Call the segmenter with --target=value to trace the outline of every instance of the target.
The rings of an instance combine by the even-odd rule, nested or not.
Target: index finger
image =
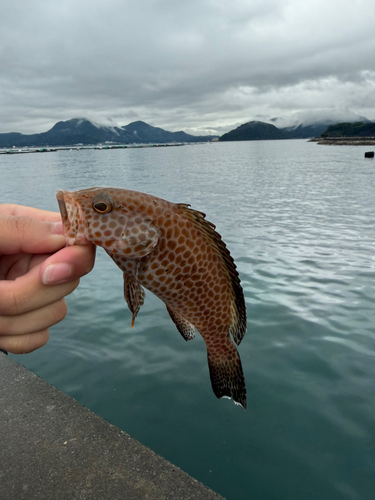
[[[65,246],[65,237],[60,233],[61,223],[40,221],[34,218],[22,216],[5,216],[0,214],[0,254],[33,253],[52,253]]]
[[[48,211],[31,207],[13,204],[0,204],[0,216],[24,216],[33,218],[37,219],[41,221],[53,222],[57,222],[61,221],[61,216],[59,212]]]

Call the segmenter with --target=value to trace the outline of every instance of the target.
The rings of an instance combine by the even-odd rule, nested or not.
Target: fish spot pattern
[[[143,286],[165,302],[171,317],[186,341],[192,338],[191,332],[196,328],[206,343],[212,388],[217,397],[228,396],[246,407],[246,389],[239,355],[235,345],[240,343],[246,330],[246,308],[238,274],[233,259],[213,224],[207,221],[204,214],[190,208],[185,204],[176,204],[144,193],[116,188],[92,188],[74,192],[59,191],[58,198],[68,244],[93,243],[104,248],[124,273],[125,295],[134,319],[143,301]],[[101,199],[111,208],[104,214],[98,213],[94,208]]]

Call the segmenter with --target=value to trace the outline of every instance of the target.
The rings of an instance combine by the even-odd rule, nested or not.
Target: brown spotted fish
[[[143,286],[160,298],[166,305],[169,314],[183,338],[187,341],[193,338],[195,329],[201,334],[207,347],[208,363],[213,391],[218,398],[229,397],[246,408],[246,388],[239,354],[232,340],[238,345],[244,336],[246,328],[246,311],[243,293],[233,259],[213,224],[205,220],[205,214],[191,209],[185,204],[175,204],[151,195],[130,190],[111,188],[91,188],[74,192],[59,191],[57,195],[66,238],[68,245],[91,243],[103,247],[124,273],[124,295],[132,316],[132,326],[145,297]]]

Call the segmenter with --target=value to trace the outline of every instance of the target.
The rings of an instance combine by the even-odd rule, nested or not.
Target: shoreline
[[[52,147],[48,146],[19,147],[5,148],[0,148],[0,154],[16,154],[37,153],[41,153],[61,151],[75,151],[92,149],[99,150],[128,149],[146,148],[169,147],[174,147],[190,145],[205,144],[200,142],[192,143],[155,143],[123,144],[111,144],[105,145],[101,144],[95,145],[83,145],[61,146],[56,146]]]
[[[355,146],[375,146],[375,137],[317,137],[309,140],[308,142],[315,142],[319,145],[331,145],[340,146],[344,145]]]

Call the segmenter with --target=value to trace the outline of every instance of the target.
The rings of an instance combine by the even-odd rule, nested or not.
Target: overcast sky
[[[58,121],[82,116],[101,124],[122,126],[138,119],[172,131],[183,130],[192,133],[222,133],[250,120],[269,121],[277,116],[279,125],[334,117],[341,121],[359,115],[375,121],[375,0],[75,0],[13,0],[2,2],[0,20],[0,132],[36,133],[46,131]]]

